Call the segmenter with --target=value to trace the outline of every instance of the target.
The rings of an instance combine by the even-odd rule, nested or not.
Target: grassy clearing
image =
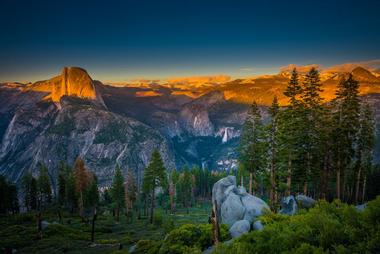
[[[83,223],[77,214],[64,213],[62,223],[58,223],[58,218],[56,214],[50,211],[43,214],[43,219],[51,223],[43,232],[41,240],[37,235],[35,214],[26,214],[14,215],[0,218],[0,249],[7,247],[15,248],[20,253],[123,253],[127,253],[128,248],[135,244],[140,240],[163,240],[166,234],[173,229],[188,223],[195,224],[208,222],[208,217],[210,214],[210,204],[204,203],[188,209],[190,210],[179,208],[175,214],[166,214],[164,210],[160,209],[156,210],[155,222],[152,226],[146,216],[139,220],[135,216],[132,222],[128,223],[126,217],[122,216],[120,222],[116,222],[110,212],[105,210],[100,212],[96,221],[95,236],[95,244],[91,243],[90,239],[91,231],[91,224]],[[118,252],[120,244],[123,246],[123,250]]]

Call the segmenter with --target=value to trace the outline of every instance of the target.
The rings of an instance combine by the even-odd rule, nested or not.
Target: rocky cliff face
[[[88,74],[86,70],[78,67],[64,67],[60,75],[48,80],[44,81],[36,82],[26,89],[30,89],[34,91],[45,92],[49,94],[44,99],[50,99],[59,106],[60,101],[63,96],[73,96],[90,100],[104,106],[104,103],[100,94],[96,91],[93,80],[91,78]]]
[[[92,80],[83,76],[73,75],[73,70],[67,70],[69,74],[65,74],[67,88],[58,86],[52,89],[50,100],[46,98],[46,91],[27,89],[10,89],[0,85],[0,100],[6,103],[1,106],[0,114],[1,123],[0,174],[7,175],[12,181],[18,181],[24,172],[29,170],[37,174],[41,162],[48,166],[51,179],[55,184],[59,162],[63,161],[72,166],[78,155],[84,159],[88,168],[98,176],[101,185],[110,185],[116,164],[119,164],[125,174],[130,170],[134,171],[136,177],[141,180],[144,168],[148,163],[153,150],[158,149],[161,153],[168,169],[174,168],[174,161],[165,138],[159,132],[144,124],[134,119],[119,115],[110,111],[99,102],[96,91],[91,87],[81,86]],[[76,79],[80,83],[80,87],[75,89]],[[53,98],[58,99],[57,95],[61,96],[58,101],[59,108]],[[61,92],[54,93],[59,88]],[[73,95],[69,96],[65,93]]]

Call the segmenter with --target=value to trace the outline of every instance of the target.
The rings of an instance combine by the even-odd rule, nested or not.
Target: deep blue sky
[[[119,81],[136,78],[162,78],[176,76],[203,75],[223,73],[234,76],[247,76],[256,74],[276,72],[279,67],[290,63],[301,64],[319,63],[325,66],[348,62],[380,59],[380,0],[344,1],[334,0],[326,1],[241,1],[237,0],[223,1],[170,0],[88,1],[42,1],[0,0],[0,81],[19,81],[44,79],[58,73],[63,66],[80,66],[87,69],[95,79]]]

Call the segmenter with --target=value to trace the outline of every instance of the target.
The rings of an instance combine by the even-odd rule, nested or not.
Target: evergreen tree
[[[85,192],[88,185],[91,179],[90,179],[88,170],[85,167],[84,161],[80,158],[78,157],[75,163],[74,168],[75,187],[76,191],[78,194],[78,199],[79,213],[83,220],[84,216],[84,210]]]
[[[46,166],[42,164],[40,168],[39,176],[37,180],[38,198],[38,205],[39,209],[45,209],[47,205],[51,203],[52,199],[52,190],[48,173],[48,170]]]
[[[302,88],[299,82],[298,72],[297,71],[295,67],[292,72],[290,80],[287,87],[284,92],[284,95],[289,98],[289,106],[292,108],[296,107],[299,103],[299,99],[298,98],[299,96],[302,92]]]
[[[66,189],[67,171],[67,166],[61,161],[60,163],[58,177],[58,204],[61,206],[63,206],[65,202],[66,198]]]
[[[115,206],[116,212],[116,220],[119,221],[119,217],[120,211],[124,206],[125,208],[125,193],[124,182],[124,178],[121,172],[119,165],[116,165],[115,173],[111,189],[111,194],[112,200]]]
[[[301,95],[303,107],[303,121],[304,135],[302,138],[303,143],[301,153],[302,162],[304,162],[303,169],[299,173],[300,180],[303,182],[303,193],[307,196],[308,188],[308,184],[314,174],[318,173],[320,169],[320,163],[321,159],[320,152],[321,141],[320,124],[324,114],[322,104],[323,100],[319,93],[322,92],[320,79],[318,70],[313,67],[306,75],[303,85],[303,89]]]
[[[243,131],[240,138],[239,155],[239,160],[244,166],[244,168],[250,172],[249,191],[252,195],[253,191],[253,186],[254,184],[256,189],[256,180],[257,176],[263,168],[264,163],[265,143],[265,134],[260,112],[255,101],[252,105],[247,118],[245,122],[243,127]],[[253,180],[255,182],[253,185]]]
[[[341,183],[342,176],[349,175],[345,170],[351,163],[355,154],[354,146],[355,146],[359,123],[360,105],[358,88],[359,90],[359,83],[353,79],[352,75],[350,74],[347,79],[342,79],[339,84],[335,99],[333,102],[335,106],[334,117],[334,124],[333,137],[332,135],[334,145],[333,149],[336,175],[336,196],[338,199],[342,199],[341,193],[345,188]]]
[[[278,143],[277,139],[278,133],[278,122],[279,106],[278,101],[276,96],[275,96],[272,103],[271,107],[269,109],[269,113],[271,117],[271,121],[268,127],[268,141],[269,149],[270,179],[270,203],[273,208],[276,203],[277,198],[276,187],[276,177],[277,163]]]
[[[24,205],[27,209],[27,211],[33,210],[37,208],[37,184],[36,179],[32,176],[31,172],[27,172],[23,175],[21,183],[21,188],[23,196]]]
[[[0,175],[0,214],[15,213],[19,212],[19,207],[17,195],[17,189],[16,185],[13,184],[7,181],[7,180],[4,176]]]
[[[135,182],[134,174],[133,174],[132,170],[129,170],[127,176],[124,186],[125,190],[125,198],[126,212],[128,216],[133,210],[134,204],[137,198],[137,186]]]
[[[358,133],[358,139],[356,147],[356,151],[357,161],[356,166],[356,180],[355,203],[358,203],[359,199],[360,184],[362,181],[362,201],[364,200],[365,194],[365,188],[367,180],[367,175],[370,171],[372,164],[373,157],[372,153],[374,145],[375,137],[374,133],[375,131],[375,126],[373,114],[372,110],[368,104],[364,104],[362,107],[360,117],[360,125]]]
[[[73,213],[76,206],[77,206],[78,202],[78,196],[76,190],[76,180],[74,174],[72,170],[68,170],[66,177],[65,184],[65,205],[70,209],[71,213]]]
[[[153,219],[155,200],[155,191],[156,187],[165,187],[167,183],[166,174],[166,170],[160,154],[158,150],[154,150],[152,154],[150,162],[147,168],[145,169],[144,174],[143,185],[143,189],[146,194],[150,194],[151,202],[150,219],[150,223],[153,223]]]
[[[278,113],[277,119],[278,121],[278,156],[281,166],[278,171],[279,178],[286,178],[286,195],[290,195],[292,184],[292,177],[297,166],[295,162],[297,161],[297,153],[300,146],[301,134],[303,132],[301,124],[302,124],[302,117],[301,117],[303,109],[300,99],[302,88],[299,83],[299,76],[297,70],[293,69],[290,80],[284,94],[289,99],[289,106],[283,111]]]
[[[97,206],[99,202],[99,197],[98,182],[97,178],[95,174],[92,174],[91,179],[89,183],[86,188],[85,195],[85,207],[95,209]]]
[[[183,207],[187,209],[187,212],[191,202],[192,190],[192,178],[191,173],[188,168],[185,167],[182,171],[182,172],[179,178],[178,187],[177,194],[178,192],[178,198],[181,203],[182,203]]]

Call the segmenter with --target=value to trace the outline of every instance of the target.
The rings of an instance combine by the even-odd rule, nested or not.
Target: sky
[[[318,1],[297,0],[289,1],[247,1],[233,0],[225,1],[171,0],[79,1],[0,0],[0,81],[35,81],[49,78],[59,73],[63,66],[79,66],[86,69],[94,79],[119,82],[136,79],[160,79],[185,76],[225,74],[234,77],[239,77],[275,73],[283,66],[290,64],[304,65],[317,63],[323,66],[329,66],[349,62],[367,61],[380,59],[380,1],[376,0],[347,1],[342,0]]]

